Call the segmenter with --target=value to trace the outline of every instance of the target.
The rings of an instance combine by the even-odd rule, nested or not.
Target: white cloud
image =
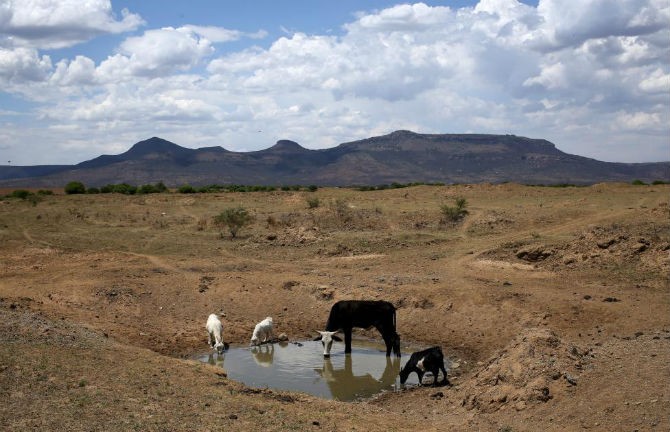
[[[36,50],[25,48],[19,48],[11,50],[0,48],[0,83],[7,86],[11,83],[23,83],[37,81],[41,81],[47,78],[52,68],[51,59],[47,56],[40,56]]]
[[[263,30],[260,30],[254,33],[247,33],[236,30],[232,30],[220,27],[212,26],[207,26],[186,25],[183,28],[203,37],[214,43],[218,43],[234,41],[244,38],[261,39],[267,37],[267,32]]]
[[[73,86],[90,85],[95,83],[95,63],[90,58],[83,56],[76,56],[74,60],[70,61],[64,60],[60,61],[56,66],[55,70],[51,76],[50,80],[60,85],[69,86]]]
[[[541,0],[537,8],[511,0],[481,0],[475,7],[458,9],[414,4],[359,14],[355,20],[344,25],[342,36],[296,33],[276,39],[267,49],[255,47],[214,57],[214,44],[265,36],[263,32],[249,34],[213,26],[190,25],[152,29],[125,39],[109,57],[97,65],[84,55],[55,63],[34,49],[0,50],[0,80],[8,91],[42,103],[38,112],[57,139],[73,142],[76,134],[90,136],[119,147],[156,134],[186,146],[221,145],[232,150],[253,150],[270,146],[276,139],[289,138],[313,149],[400,129],[429,133],[469,132],[509,133],[553,140],[562,151],[612,161],[621,155],[631,161],[658,160],[666,157],[658,150],[670,134],[668,96],[670,89],[670,66],[667,61],[670,31],[658,23],[670,21],[670,6],[659,0],[625,0],[613,3],[600,0],[567,3],[557,0]],[[648,153],[631,151],[626,146],[637,135],[644,134]],[[0,7],[0,22],[7,17]]]
[[[147,31],[141,36],[127,38],[119,47],[119,53],[102,62],[98,70],[98,74],[103,82],[113,81],[124,76],[156,76],[167,75],[176,71],[185,71],[195,66],[205,57],[211,55],[214,51],[210,41],[204,37],[200,37],[192,30],[187,27],[173,28],[168,27],[160,29]]]
[[[655,93],[660,94],[666,97],[670,94],[670,74],[664,71],[660,68],[658,68],[655,70],[644,79],[640,81],[639,86],[641,90],[647,93]]]
[[[112,9],[110,0],[30,0],[10,1],[4,0],[0,6],[0,37],[5,36],[12,44],[37,48],[60,48],[70,46],[90,39],[98,35],[106,33],[120,33],[130,31],[145,23],[139,15],[131,13],[127,9],[122,10],[120,19],[116,17]]]

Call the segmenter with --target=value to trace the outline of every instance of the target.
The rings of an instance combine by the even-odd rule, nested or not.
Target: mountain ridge
[[[637,164],[605,162],[562,152],[547,140],[508,135],[466,134],[422,134],[400,129],[389,134],[344,143],[328,149],[309,149],[292,140],[280,140],[268,148],[250,152],[234,152],[218,146],[189,149],[155,136],[138,142],[119,155],[104,155],[73,165],[48,165],[21,167],[0,166],[0,187],[61,187],[69,181],[78,180],[90,187],[116,183],[145,184],[161,181],[172,187],[184,184],[198,185],[231,183],[276,185],[293,184],[314,184],[324,186],[377,185],[386,183],[431,182],[453,183],[514,182],[533,184],[554,184],[558,183],[589,184],[607,181],[657,180],[670,181],[670,162],[641,163]]]

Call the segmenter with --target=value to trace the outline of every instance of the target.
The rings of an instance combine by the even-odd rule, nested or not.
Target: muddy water
[[[201,361],[222,367],[230,378],[251,387],[277,389],[303,392],[324,398],[348,401],[367,398],[383,391],[394,391],[400,388],[398,373],[410,355],[406,355],[401,359],[394,357],[386,358],[384,345],[353,339],[351,355],[344,355],[344,344],[334,344],[330,359],[323,358],[323,349],[320,341],[306,341],[298,343],[280,343],[263,345],[259,347],[231,347],[223,354],[209,353],[198,357]],[[416,374],[412,374],[405,385],[409,386],[418,384]]]

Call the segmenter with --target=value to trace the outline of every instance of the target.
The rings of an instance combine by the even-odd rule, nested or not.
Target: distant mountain
[[[629,182],[636,179],[648,182],[656,180],[670,181],[670,162],[650,163],[610,163],[560,152],[550,141],[507,135],[459,134],[421,134],[401,130],[390,134],[341,144],[333,148],[318,150],[309,150],[292,141],[280,140],[271,148],[250,152],[233,152],[220,147],[189,149],[157,137],[136,143],[126,152],[116,155],[103,155],[76,165],[30,166],[24,167],[0,166],[0,187],[61,187],[71,180],[81,181],[88,187],[124,182],[135,185],[162,182],[171,187],[187,184],[195,186],[210,184],[285,185],[295,184],[329,186],[370,185],[416,182],[470,183],[491,182],[516,182],[530,184],[589,184],[607,181]]]

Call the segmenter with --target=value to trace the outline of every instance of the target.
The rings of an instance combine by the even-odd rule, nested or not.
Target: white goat
[[[264,342],[272,341],[273,337],[273,322],[272,317],[267,317],[262,321],[257,324],[254,329],[250,345],[259,345]]]
[[[209,338],[209,345],[214,349],[220,354],[223,352],[224,348],[223,337],[222,338],[223,330],[223,326],[219,318],[216,314],[210,314],[207,321],[206,326]]]

